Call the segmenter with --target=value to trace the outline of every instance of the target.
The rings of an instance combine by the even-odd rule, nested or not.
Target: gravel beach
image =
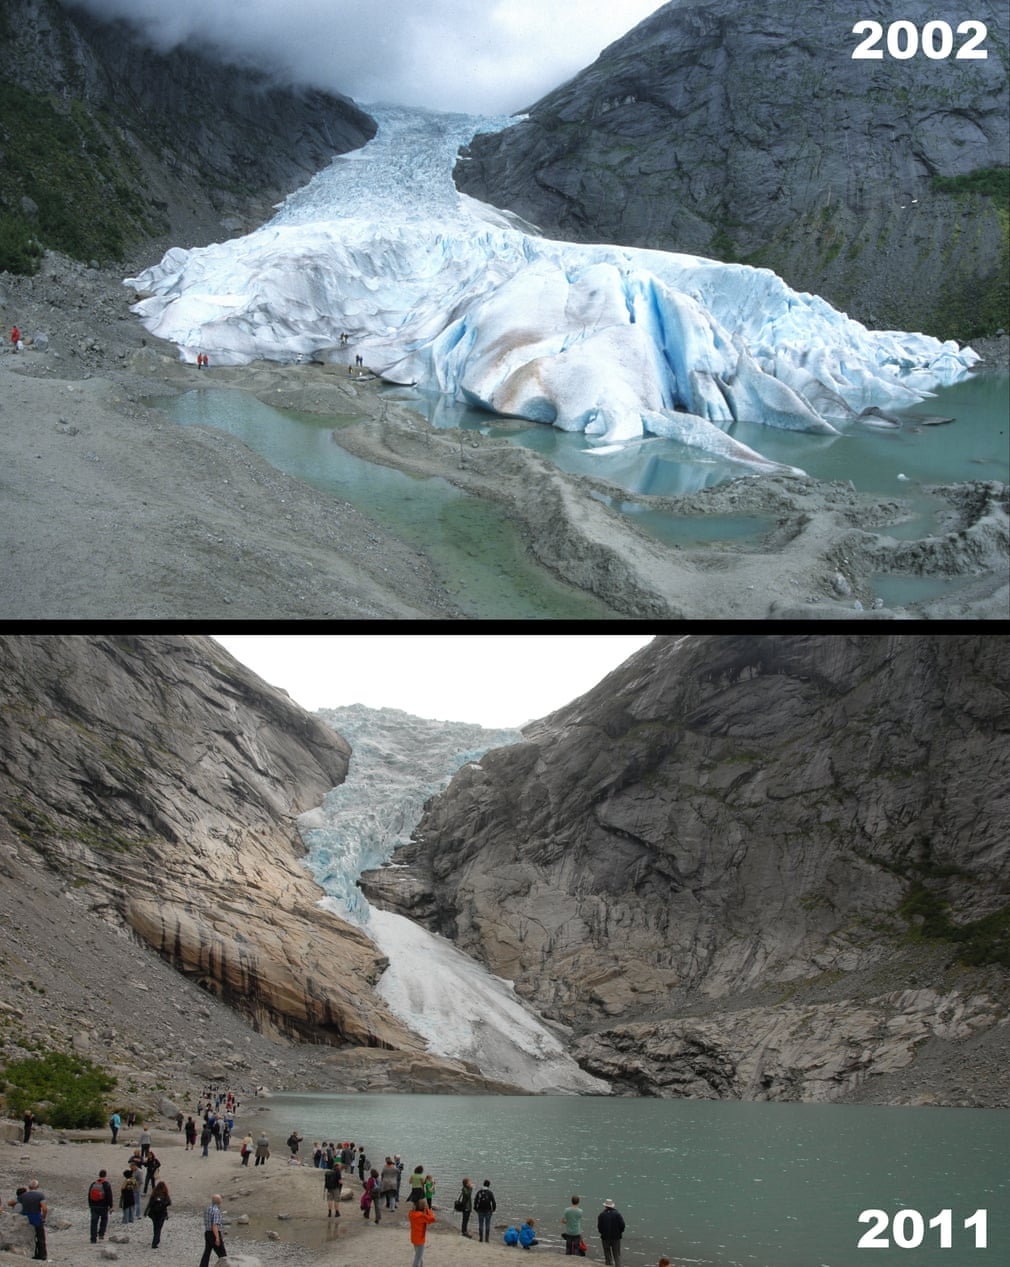
[[[0,1236],[25,1233],[25,1220],[6,1206],[18,1187],[37,1177],[49,1207],[47,1246],[50,1260],[64,1267],[94,1267],[95,1262],[117,1261],[129,1267],[159,1263],[172,1267],[197,1264],[203,1248],[203,1211],[214,1193],[221,1194],[227,1261],[235,1267],[315,1267],[320,1264],[360,1267],[412,1262],[405,1203],[395,1213],[385,1212],[380,1223],[365,1222],[357,1205],[362,1187],[354,1176],[345,1185],[339,1220],[328,1218],[321,1171],[309,1165],[290,1165],[281,1140],[264,1167],[242,1166],[236,1143],[228,1151],[185,1151],[183,1137],[173,1129],[152,1129],[153,1146],[162,1163],[160,1175],[168,1185],[173,1202],[158,1250],[151,1249],[151,1225],[147,1220],[123,1226],[120,1211],[113,1212],[104,1244],[91,1245],[87,1189],[100,1168],[107,1169],[116,1192],[117,1180],[136,1142],[137,1131],[122,1130],[115,1148],[106,1133],[38,1131],[26,1147],[21,1141],[21,1124],[5,1123],[0,1163],[0,1189],[5,1210],[0,1215]],[[436,1208],[436,1224],[429,1229],[425,1267],[466,1267],[514,1260],[516,1254],[501,1243],[482,1244],[462,1237],[452,1217]],[[24,1256],[0,1251],[0,1264],[25,1264]]]

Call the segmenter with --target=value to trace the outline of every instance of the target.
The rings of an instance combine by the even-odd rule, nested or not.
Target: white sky
[[[140,27],[162,49],[187,41],[222,47],[235,56],[267,63],[295,80],[352,97],[361,104],[387,102],[484,115],[519,111],[593,62],[601,51],[661,5],[660,0],[424,0],[222,0],[70,0],[106,18],[121,17]]]
[[[297,703],[310,710],[360,703],[374,708],[393,707],[426,719],[472,722],[489,728],[516,727],[552,712],[589,689],[651,639],[651,635],[422,635],[382,633],[366,635],[212,635],[236,658],[270,684],[285,689]]]

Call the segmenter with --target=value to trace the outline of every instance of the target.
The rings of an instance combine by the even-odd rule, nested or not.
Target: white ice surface
[[[322,805],[299,816],[298,827],[308,850],[307,864],[328,895],[321,905],[362,928],[389,960],[377,989],[392,1011],[438,1055],[472,1062],[487,1076],[533,1092],[608,1093],[608,1085],[584,1073],[566,1053],[558,1034],[517,998],[511,983],[496,977],[445,940],[403,916],[373,908],[356,885],[362,871],[389,863],[421,817],[424,801],[444,787],[463,764],[479,759],[486,750],[522,740],[518,731],[488,731],[472,725],[418,719],[396,710],[354,707],[321,711],[321,717],[350,741],[353,751],[345,782],[327,794]]]
[[[511,226],[511,217],[456,192],[450,175],[457,148],[479,130],[497,130],[509,122],[394,108],[372,109],[381,130],[368,147],[339,158],[281,206],[272,221],[250,235],[203,248],[169,251],[160,264],[125,282],[146,296],[134,308],[149,331],[176,344],[187,361],[205,350],[215,365],[310,357],[350,364],[357,354],[377,374],[503,414],[531,419],[619,444],[650,434],[670,437],[760,470],[783,469],[725,434],[735,420],[830,434],[868,405],[900,407],[921,399],[936,385],[954,380],[979,358],[973,351],[922,334],[870,331],[816,296],[795,292],[771,271],[660,251],[552,241]]]

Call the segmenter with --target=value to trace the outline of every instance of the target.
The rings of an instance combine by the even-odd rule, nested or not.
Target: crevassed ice
[[[906,406],[962,375],[979,357],[970,349],[915,333],[869,331],[816,296],[795,292],[770,271],[662,251],[552,241],[520,227],[508,215],[456,192],[450,176],[457,149],[477,131],[495,131],[512,121],[393,108],[373,108],[380,132],[365,148],[339,158],[279,207],[273,220],[252,234],[203,248],[169,251],[160,264],[125,282],[147,295],[134,308],[149,331],[176,344],[187,361],[203,349],[218,365],[308,357],[342,363],[359,355],[376,374],[503,414],[545,422],[614,444],[653,434],[676,439],[760,470],[783,469],[725,434],[735,420],[830,434],[868,405]]]
[[[486,1076],[532,1092],[607,1093],[607,1084],[583,1072],[565,1051],[559,1035],[517,997],[511,983],[495,976],[448,942],[402,916],[373,908],[356,884],[363,870],[389,864],[420,818],[424,801],[445,787],[459,767],[479,759],[489,747],[521,741],[519,731],[481,731],[479,727],[417,719],[392,710],[377,710],[354,719],[352,710],[324,711],[319,715],[351,741],[353,751],[345,781],[325,795],[321,805],[299,816],[298,828],[309,853],[305,861],[328,896],[320,905],[361,928],[389,961],[376,990],[396,1015],[423,1039],[434,1054],[473,1063]]]

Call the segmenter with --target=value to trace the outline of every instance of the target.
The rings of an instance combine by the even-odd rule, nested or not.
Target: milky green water
[[[986,370],[936,392],[935,396],[897,413],[903,424],[899,429],[876,429],[857,423],[847,424],[842,435],[822,436],[748,423],[732,424],[728,433],[771,459],[800,468],[819,480],[852,481],[859,491],[890,496],[913,496],[918,484],[1010,479],[1010,378],[1005,371]],[[396,396],[428,416],[434,426],[478,429],[491,436],[505,436],[550,457],[559,468],[577,473],[600,475],[631,493],[671,496],[692,492],[739,475],[742,469],[659,438],[646,438],[621,452],[597,456],[594,445],[579,434],[567,433],[549,426],[499,418],[440,399],[436,401],[399,390]],[[954,422],[943,426],[922,425],[927,416],[953,417]]]
[[[419,478],[359,459],[341,449],[330,439],[335,420],[274,409],[245,394],[208,388],[153,402],[180,424],[214,426],[234,434],[274,466],[355,506],[404,538],[418,543],[464,615],[485,619],[613,619],[613,614],[594,598],[564,584],[534,562],[504,510],[466,494],[439,478]],[[1010,480],[1010,375],[990,370],[938,391],[935,397],[900,413],[902,427],[884,431],[852,423],[843,435],[826,437],[737,423],[730,433],[773,459],[799,466],[818,479],[851,482],[859,491],[907,501],[900,518],[878,530],[906,540],[934,533],[947,503],[927,490],[926,485],[977,480]],[[601,498],[666,545],[713,548],[757,542],[774,524],[756,515],[676,516],[655,510],[635,495],[679,496],[740,475],[740,469],[657,437],[602,455],[587,438],[548,426],[503,419],[439,398],[433,400],[399,388],[387,393],[425,414],[433,426],[476,430],[543,453],[563,471],[602,477],[628,493],[626,498]],[[962,582],[881,574],[874,582],[875,593],[890,607],[936,598]],[[926,425],[927,416],[953,417],[948,425]]]
[[[426,554],[439,578],[465,616],[484,619],[613,619],[615,614],[591,596],[561,582],[529,556],[520,535],[502,508],[466,494],[444,479],[415,477],[382,465],[369,463],[343,450],[331,440],[335,421],[271,408],[247,393],[209,389],[153,400],[153,404],[180,424],[212,426],[233,434],[277,468],[352,505],[396,535],[417,545]]]
[[[687,1101],[626,1098],[283,1094],[267,1101],[268,1113],[253,1117],[254,1131],[265,1124],[279,1162],[286,1154],[282,1142],[295,1127],[309,1145],[313,1139],[356,1140],[379,1165],[387,1153],[400,1153],[409,1171],[419,1162],[436,1177],[437,1218],[458,1228],[452,1205],[463,1176],[490,1180],[498,1202],[496,1237],[508,1222],[534,1216],[548,1259],[561,1252],[559,1217],[574,1192],[582,1198],[590,1260],[602,1262],[595,1220],[606,1198],[614,1199],[627,1224],[623,1258],[626,1267],[653,1267],[663,1253],[678,1267],[1005,1267],[1010,1261],[1010,1187],[1006,1111]],[[922,1243],[917,1249],[896,1246],[891,1221],[899,1211],[915,1211],[922,1220]],[[402,1262],[407,1240],[405,1225],[386,1218],[376,1232],[391,1249],[375,1258],[377,1264]],[[889,1248],[858,1248],[859,1239],[874,1228],[858,1218],[864,1210],[879,1208],[887,1213]],[[987,1211],[987,1249],[975,1248],[975,1231],[962,1225],[980,1209]],[[941,1228],[928,1230],[928,1221],[944,1209],[951,1210],[951,1248],[940,1248]],[[898,1238],[908,1241],[917,1227],[907,1214],[898,1222]],[[320,1175],[320,1212],[325,1215]]]

